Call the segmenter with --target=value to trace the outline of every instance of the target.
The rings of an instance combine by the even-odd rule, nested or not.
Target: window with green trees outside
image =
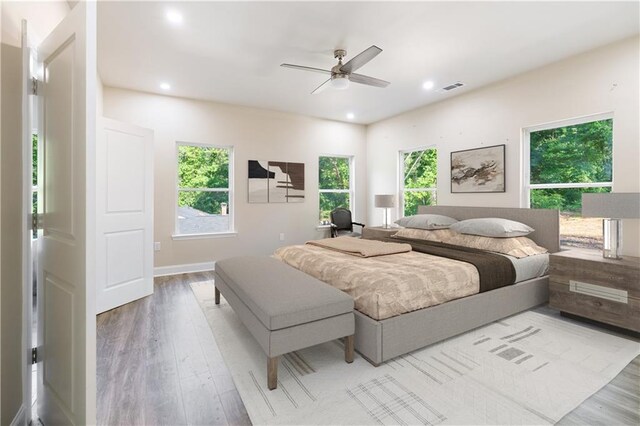
[[[400,151],[401,174],[402,178],[400,191],[402,211],[404,216],[409,216],[417,214],[418,205],[435,205],[437,200],[437,150],[433,148],[410,151]]]
[[[37,215],[38,213],[39,185],[38,180],[38,137],[37,133],[33,133],[32,136],[32,215]],[[33,227],[32,232],[32,238],[37,240],[38,236],[38,229]]]
[[[231,231],[232,196],[230,186],[230,163],[232,155],[232,148],[226,147],[178,143],[177,148],[178,183],[177,194],[177,218],[176,227],[177,233],[182,235],[220,233]]]
[[[561,245],[566,246],[588,248],[602,248],[602,229],[601,218],[581,218],[581,202],[582,192],[610,192],[612,187],[612,166],[613,119],[600,120],[529,132],[529,159],[530,163],[529,194],[531,208],[548,208],[560,210],[560,234]]]
[[[352,167],[353,157],[331,156],[319,156],[319,217],[320,221],[329,220],[331,211],[339,207],[346,208],[353,211],[352,204],[354,197],[354,193],[352,185]]]

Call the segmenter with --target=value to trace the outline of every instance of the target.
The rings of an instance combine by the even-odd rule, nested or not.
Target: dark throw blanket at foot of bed
[[[480,285],[480,293],[513,284],[516,278],[515,268],[509,259],[501,255],[476,249],[452,245],[444,243],[396,237],[380,239],[389,242],[402,242],[411,244],[413,251],[444,257],[469,263],[475,266],[479,273]]]

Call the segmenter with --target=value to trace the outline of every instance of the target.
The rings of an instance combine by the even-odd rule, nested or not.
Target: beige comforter
[[[411,245],[403,243],[393,243],[349,237],[344,237],[331,238],[316,240],[312,240],[305,243],[309,245],[314,245],[354,256],[365,257],[371,257],[395,254],[412,251]]]
[[[380,320],[474,294],[479,293],[479,276],[476,268],[468,263],[421,253],[413,252],[365,258],[351,255],[311,245],[297,245],[279,248],[275,253],[275,257],[300,270],[351,295],[354,299],[356,309],[376,320]]]

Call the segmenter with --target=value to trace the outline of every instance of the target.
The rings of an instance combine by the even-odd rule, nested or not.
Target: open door
[[[149,295],[153,293],[153,134],[151,130],[104,118],[98,124],[96,183],[101,193],[97,198],[97,311],[100,313]]]
[[[31,229],[32,205],[32,189],[33,185],[32,166],[32,142],[33,128],[32,77],[34,77],[32,63],[32,52],[29,46],[27,30],[27,21],[23,19],[21,30],[22,70],[22,100],[21,104],[22,128],[22,179],[22,232],[21,236],[22,256],[22,295],[23,305],[22,334],[23,338],[22,357],[22,374],[23,406],[28,408],[24,419],[27,425],[31,417],[31,405],[32,383],[31,375],[32,359],[31,353],[32,345],[33,276],[32,249],[32,232],[27,231]]]
[[[38,414],[45,426],[63,424],[68,425],[95,424],[96,371],[95,246],[95,209],[96,67],[96,2],[78,2],[65,18],[37,49],[37,56],[41,70],[37,87],[39,136],[42,146],[42,235],[39,242],[38,277],[39,284],[38,305]]]

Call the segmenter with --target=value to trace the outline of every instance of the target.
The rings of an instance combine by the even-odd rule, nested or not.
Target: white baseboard
[[[16,415],[10,424],[10,426],[23,426],[27,424],[26,421],[26,410],[24,404],[22,404]]]
[[[155,277],[172,275],[195,272],[210,271],[214,269],[215,264],[214,260],[210,262],[206,262],[189,264],[175,265],[156,267],[154,269],[154,275]]]

